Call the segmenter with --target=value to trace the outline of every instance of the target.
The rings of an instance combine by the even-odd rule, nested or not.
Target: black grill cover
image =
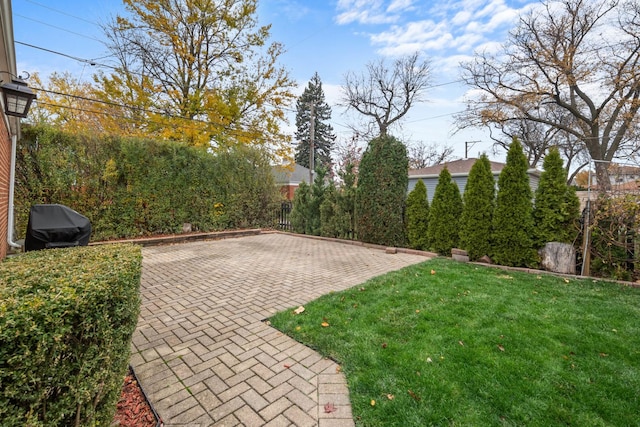
[[[25,242],[25,251],[37,250],[48,248],[79,246],[83,246],[88,245],[91,233],[91,225],[88,218],[63,205],[57,204],[38,204],[32,206],[29,217]]]

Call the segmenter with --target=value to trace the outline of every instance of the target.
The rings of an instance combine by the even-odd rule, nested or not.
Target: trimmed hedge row
[[[106,245],[98,247],[82,247],[31,252],[3,261],[0,271],[0,418],[2,426],[107,426],[112,422],[130,355],[130,341],[136,326],[140,304],[139,289],[142,257],[140,247],[132,245]]]
[[[272,224],[272,215],[279,203],[280,196],[272,175],[268,153],[259,147],[241,146],[210,152],[200,147],[190,147],[176,141],[159,141],[124,138],[105,138],[94,135],[71,135],[46,126],[25,126],[17,147],[16,166],[16,225],[19,237],[25,235],[31,205],[57,203],[65,205],[88,217],[92,225],[92,240],[107,240],[181,232],[185,223],[191,224],[193,231],[206,231],[268,226]]]

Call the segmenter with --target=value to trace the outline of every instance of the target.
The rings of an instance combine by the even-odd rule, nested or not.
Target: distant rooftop
[[[289,170],[286,165],[272,167],[272,171],[274,178],[276,184],[282,185],[299,184],[303,182],[309,183],[309,169],[303,166],[295,164],[293,171]]]
[[[451,174],[468,174],[470,171],[473,165],[478,159],[476,158],[468,158],[464,159],[451,161],[421,169],[413,169],[409,171],[409,176],[413,176],[417,177],[439,175],[445,165]],[[490,161],[492,173],[500,173],[506,164],[503,163]]]

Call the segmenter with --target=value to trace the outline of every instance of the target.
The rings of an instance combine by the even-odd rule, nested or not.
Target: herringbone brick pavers
[[[143,248],[142,304],[139,322],[133,338],[131,363],[150,400],[162,418],[166,427],[249,426],[294,426],[345,427],[354,426],[346,382],[337,365],[265,324],[263,320],[280,310],[304,304],[324,294],[357,285],[372,277],[426,260],[422,255],[388,254],[381,250],[278,233],[269,233],[239,238]],[[337,411],[325,413],[323,406],[332,403]]]

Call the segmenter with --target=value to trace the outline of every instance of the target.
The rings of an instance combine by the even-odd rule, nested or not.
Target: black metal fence
[[[280,208],[276,213],[275,224],[276,222],[276,228],[280,230],[292,231],[292,225],[291,227],[290,217],[292,209],[292,201],[282,201]]]

